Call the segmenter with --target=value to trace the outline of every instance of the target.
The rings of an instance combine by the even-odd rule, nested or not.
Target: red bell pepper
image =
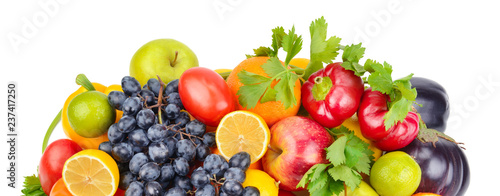
[[[374,141],[374,145],[381,150],[388,151],[396,150],[404,147],[411,143],[417,136],[419,128],[419,116],[414,112],[408,112],[408,113],[402,122],[399,122],[387,129],[384,125],[384,117],[388,110],[388,106],[389,96],[385,95],[378,91],[373,91],[369,87],[364,93],[357,113],[361,131],[364,137],[370,140]]]
[[[304,107],[315,121],[328,128],[336,127],[342,124],[344,120],[349,118],[357,111],[364,89],[363,81],[360,77],[355,75],[353,71],[347,70],[342,67],[340,62],[330,64],[312,74],[304,84],[301,89],[302,101]]]

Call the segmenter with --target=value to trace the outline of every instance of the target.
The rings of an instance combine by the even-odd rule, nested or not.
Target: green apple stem
[[[89,91],[94,91],[96,90],[94,86],[93,85],[84,74],[78,74],[76,78],[76,83],[82,86]]]
[[[159,75],[157,75],[158,80],[160,84],[160,87],[158,99],[158,106],[159,104],[158,111],[158,116],[159,124],[163,124],[162,121],[162,117],[161,117],[162,115],[161,110],[162,112],[161,108],[163,97],[163,93],[165,84],[161,79]],[[176,53],[177,55],[177,52]]]
[[[178,55],[178,51],[175,51],[175,55],[174,59],[170,65],[172,66],[170,67],[174,67],[174,65],[176,62]]]

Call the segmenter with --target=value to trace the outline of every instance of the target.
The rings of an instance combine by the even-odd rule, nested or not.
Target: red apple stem
[[[269,144],[267,145],[269,146],[267,146],[269,150],[270,150],[278,154],[282,154],[282,150],[274,148]]]

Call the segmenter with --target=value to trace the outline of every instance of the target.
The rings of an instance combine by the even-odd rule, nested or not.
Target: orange
[[[118,167],[115,161],[110,155],[103,151],[92,149],[88,149],[79,152],[72,156],[65,162],[62,173],[62,177],[68,191],[75,196],[86,196],[90,195],[97,196],[110,196],[114,195],[118,188],[119,178],[120,177]]]
[[[280,101],[269,101],[264,103],[260,103],[260,100],[254,108],[245,108],[238,102],[237,106],[239,110],[247,110],[255,113],[261,116],[266,122],[268,126],[271,126],[278,121],[287,117],[296,115],[300,107],[301,92],[301,88],[300,81],[296,80],[294,88],[294,95],[297,102],[293,104],[290,108],[285,108],[284,104]],[[270,57],[252,57],[243,61],[237,66],[232,71],[227,78],[227,83],[236,99],[240,98],[237,93],[241,86],[243,86],[237,74],[243,70],[260,75],[267,77],[269,77],[262,68],[261,65],[267,62]],[[272,88],[279,81],[273,81]]]
[[[248,111],[239,110],[226,114],[221,120],[217,128],[215,137],[218,150],[219,150],[222,156],[228,160],[235,154],[239,152],[244,151],[250,154],[251,162],[252,163],[258,162],[265,153],[269,144],[271,136],[270,131],[263,118],[256,114]]]
[[[62,178],[60,178],[53,186],[50,192],[50,196],[72,196],[72,195],[66,187]]]
[[[353,131],[355,135],[365,142],[369,144],[369,146],[368,148],[373,151],[374,161],[376,161],[382,154],[382,150],[379,149],[375,147],[373,142],[365,138],[362,134],[360,128],[359,122],[356,114],[355,114],[350,118],[345,120],[342,124],[344,126],[350,130]]]
[[[291,60],[289,64],[292,65],[299,67],[303,69],[306,69],[307,65],[309,64],[310,60],[306,58],[295,58],[291,59]]]

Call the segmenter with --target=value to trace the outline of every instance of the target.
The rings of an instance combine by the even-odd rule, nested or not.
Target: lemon
[[[413,158],[406,153],[401,151],[393,151],[395,152],[390,152],[380,157],[374,164],[371,169],[370,182],[373,188],[382,196],[409,196],[413,194],[419,186],[421,178],[421,171],[420,167]]]
[[[88,149],[79,152],[72,156],[65,162],[62,173],[63,180],[69,192],[76,196],[113,196],[118,188],[119,180],[119,172],[118,167],[113,158],[104,151],[92,149]]]
[[[354,191],[352,191],[350,187],[347,187],[347,196],[378,196],[377,192],[365,182],[363,181],[361,181],[361,182],[358,187],[359,188],[354,189]],[[338,196],[342,196],[346,195],[345,194],[344,191],[343,191],[338,194]],[[337,195],[333,194],[335,195],[333,196],[337,196]]]
[[[94,138],[103,135],[108,130],[109,126],[115,122],[116,112],[114,108],[108,103],[108,99],[105,93],[97,91],[89,91],[76,95],[71,101],[68,106],[67,111],[68,120],[71,127],[77,134],[83,137],[90,138]]]
[[[270,131],[264,119],[257,114],[247,111],[239,110],[226,114],[221,120],[216,131],[216,141],[217,147],[221,155],[228,160],[235,154],[239,152],[244,151],[250,154],[251,162],[254,163],[258,161],[264,155],[267,150],[267,147],[270,142]]]
[[[259,191],[261,196],[277,196],[279,191],[279,183],[274,180],[270,175],[263,171],[255,169],[248,169],[246,172],[246,178],[243,184],[243,187],[252,186],[256,187]]]

